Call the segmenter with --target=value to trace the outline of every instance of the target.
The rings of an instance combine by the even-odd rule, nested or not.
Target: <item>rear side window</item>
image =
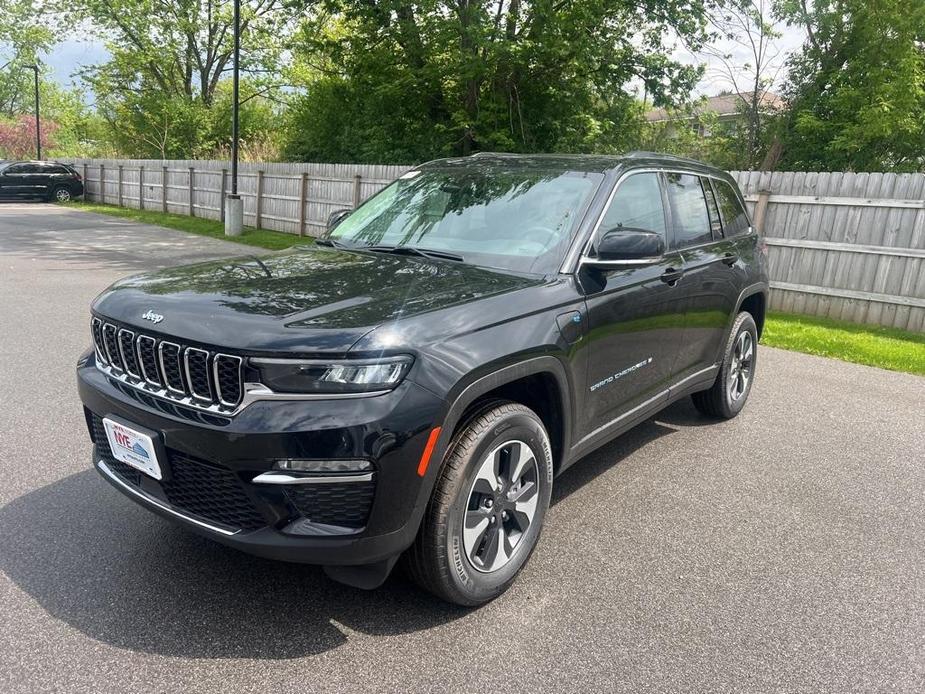
[[[724,227],[724,233],[726,237],[734,236],[746,232],[750,226],[747,214],[739,197],[735,192],[731,185],[724,181],[716,180],[714,184],[717,194]]]
[[[43,172],[47,174],[68,174],[70,173],[64,166],[60,165],[56,165],[45,165]]]
[[[620,184],[602,221],[600,228],[601,234],[620,228],[634,228],[660,233],[664,238],[666,231],[665,212],[657,173],[641,173],[630,176]]]
[[[719,239],[723,237],[723,232],[721,219],[716,200],[708,178],[701,178],[701,182],[706,200],[709,214],[710,223],[712,234],[714,239]]]
[[[666,173],[668,197],[672,206],[675,236],[674,247],[680,248],[709,242],[713,240],[705,195],[698,176],[690,174]]]

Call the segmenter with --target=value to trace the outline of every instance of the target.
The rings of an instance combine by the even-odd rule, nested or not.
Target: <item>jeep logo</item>
[[[142,314],[142,318],[150,321],[156,324],[160,322],[164,319],[164,316],[156,313],[149,309],[149,310]]]

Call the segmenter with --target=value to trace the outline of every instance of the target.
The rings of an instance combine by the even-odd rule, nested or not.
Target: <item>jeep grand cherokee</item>
[[[752,227],[740,193],[730,175],[693,161],[646,153],[612,157],[483,155],[431,162],[409,172],[348,214],[334,214],[327,234],[314,245],[263,256],[210,262],[130,277],[109,287],[92,304],[92,347],[76,368],[97,470],[112,485],[147,509],[220,542],[264,557],[320,564],[335,580],[370,589],[382,583],[401,556],[420,585],[451,602],[473,606],[497,597],[511,584],[537,544],[555,477],[595,448],[686,395],[709,417],[729,419],[741,411],[752,387],[768,289],[765,248]]]

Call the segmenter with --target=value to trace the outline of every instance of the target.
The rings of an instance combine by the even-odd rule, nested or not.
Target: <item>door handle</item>
[[[726,252],[722,258],[722,262],[728,266],[732,267],[731,266],[738,262],[739,258],[738,254],[730,252]]]
[[[683,269],[668,268],[660,277],[660,280],[671,286],[677,283],[682,277],[684,273]]]

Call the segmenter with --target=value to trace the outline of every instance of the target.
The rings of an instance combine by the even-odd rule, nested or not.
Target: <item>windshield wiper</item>
[[[362,247],[363,250],[401,255],[412,255],[430,258],[444,259],[459,262],[464,262],[463,256],[448,252],[420,248],[402,245],[396,246],[375,245],[371,246]]]
[[[318,245],[330,247],[345,248],[349,248],[349,245],[337,240],[330,238],[315,238],[315,244]]]

